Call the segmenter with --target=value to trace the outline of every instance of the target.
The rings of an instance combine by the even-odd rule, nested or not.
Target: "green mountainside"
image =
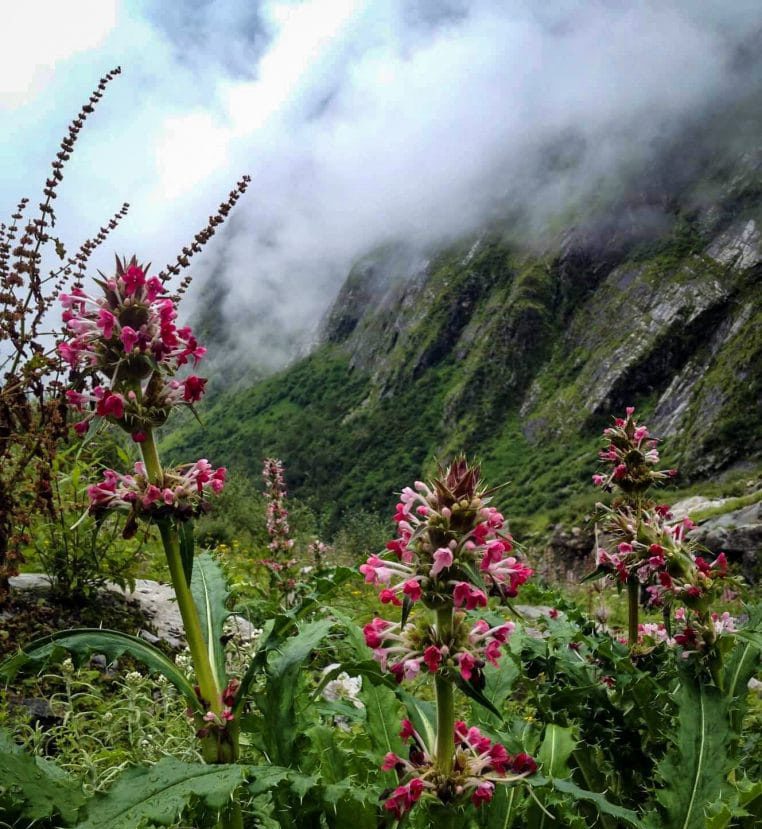
[[[680,467],[682,482],[714,478],[727,469],[757,466],[762,452],[762,293],[758,287],[762,271],[762,153],[743,153],[729,166],[723,161],[659,203],[660,224],[656,232],[645,204],[619,203],[614,220],[591,217],[531,250],[517,243],[509,223],[425,257],[391,245],[368,256],[354,267],[323,325],[320,343],[309,356],[249,387],[222,392],[200,412],[204,425],[189,421],[164,438],[164,449],[177,460],[203,455],[258,478],[263,456],[283,458],[290,492],[325,518],[326,533],[336,529],[347,511],[360,508],[386,513],[394,506],[394,492],[432,470],[435,463],[462,449],[482,459],[489,481],[510,481],[500,501],[526,530],[542,530],[549,522],[592,503],[591,477],[601,428],[627,405],[636,405],[653,433],[664,439],[665,462]]]

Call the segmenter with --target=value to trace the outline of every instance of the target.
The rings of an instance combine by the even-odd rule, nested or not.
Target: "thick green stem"
[[[444,775],[451,774],[454,749],[454,702],[453,685],[451,681],[437,674],[435,681],[437,713],[437,728],[436,761],[437,768]],[[453,615],[453,606],[437,609],[437,632],[439,641],[445,643],[450,641],[452,635]]]
[[[637,644],[638,638],[639,607],[640,583],[635,576],[631,576],[627,582],[628,590],[628,642],[630,649],[634,648]]]
[[[210,710],[219,715],[222,711],[221,689],[215,677],[202,632],[199,616],[183,568],[178,532],[169,520],[161,520],[158,525],[177,601],[184,627],[186,640],[189,648],[201,695],[208,705]],[[161,466],[153,432],[148,428],[145,441],[140,445],[148,479],[160,488],[163,483],[163,470]]]

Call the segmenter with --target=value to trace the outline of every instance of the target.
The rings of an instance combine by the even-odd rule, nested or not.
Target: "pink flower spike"
[[[113,333],[113,329],[116,322],[115,316],[109,311],[105,309],[99,310],[97,325],[102,332],[105,339],[111,339]]]
[[[382,771],[392,771],[399,765],[404,766],[404,761],[394,753],[388,752],[385,756],[384,761],[381,767]]]
[[[480,590],[471,586],[466,582],[458,582],[453,591],[453,599],[456,607],[465,606],[467,610],[474,610],[477,606],[484,607],[487,605],[487,596]]]
[[[191,375],[184,380],[184,386],[183,399],[187,402],[193,403],[199,401],[202,397],[204,393],[207,380],[194,375]]]

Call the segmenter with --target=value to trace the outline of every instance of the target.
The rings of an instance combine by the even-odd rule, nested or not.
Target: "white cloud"
[[[116,26],[118,0],[73,0],[67,3],[56,0],[26,0],[22,2],[7,3],[3,11],[3,37],[0,52],[0,110],[11,110],[38,94],[50,80],[62,62],[74,55],[96,49]]]
[[[354,260],[374,246],[396,237],[422,245],[469,232],[507,205],[526,207],[536,226],[648,160],[652,146],[676,132],[686,120],[761,80],[730,69],[736,49],[762,27],[762,11],[753,0],[664,0],[654,4],[621,0],[572,0],[549,4],[520,0],[275,0],[254,4],[247,0],[190,0],[164,5],[142,0],[93,3],[92,15],[77,28],[85,3],[51,4],[56,24],[23,44],[22,66],[0,101],[14,101],[0,159],[0,190],[8,214],[16,198],[44,179],[57,137],[99,76],[117,62],[125,68],[84,130],[58,198],[62,234],[73,242],[92,232],[123,199],[132,202],[132,215],[95,263],[108,268],[113,247],[163,264],[191,237],[242,172],[252,173],[252,187],[237,209],[235,232],[217,236],[196,271],[200,279],[216,263],[232,291],[226,311],[248,347],[277,361],[292,338],[308,338]],[[9,38],[18,42],[30,18],[15,22]]]

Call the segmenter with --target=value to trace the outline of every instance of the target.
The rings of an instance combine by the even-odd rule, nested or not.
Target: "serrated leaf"
[[[21,749],[4,730],[0,730],[0,791],[5,790],[12,803],[18,803],[22,817],[37,820],[59,814],[67,824],[73,822],[86,799],[79,784],[51,761],[31,755]]]
[[[729,700],[716,687],[698,683],[686,672],[674,697],[678,705],[677,732],[674,746],[659,764],[657,770],[665,785],[657,791],[656,796],[670,827],[677,829],[705,829],[704,807],[720,798],[731,763],[728,757],[728,746],[732,736],[728,714]]]
[[[641,829],[643,825],[637,813],[633,811],[619,806],[608,801],[604,793],[592,792],[581,788],[571,780],[554,778],[549,779],[537,775],[526,778],[525,783],[534,788],[540,788],[550,784],[554,789],[564,794],[569,795],[578,800],[583,800],[593,803],[600,813],[614,817],[624,821],[629,825]]]
[[[230,614],[227,606],[230,596],[228,585],[222,569],[211,555],[205,553],[196,558],[191,584],[192,596],[199,615],[203,637],[206,644],[210,663],[213,669],[217,688],[224,688],[226,684],[225,655],[222,640],[224,624]]]
[[[270,791],[276,787],[282,782],[288,778],[290,770],[282,767],[271,765],[249,767],[249,780],[247,787],[252,796],[257,796]]]
[[[117,631],[94,628],[84,628],[72,630],[61,631],[34,641],[19,653],[0,664],[0,676],[11,679],[24,667],[29,664],[43,665],[65,650],[80,659],[94,653],[102,653],[112,660],[126,653],[153,671],[163,674],[185,698],[191,708],[203,711],[193,688],[185,675],[162,651],[139,638]]]
[[[77,825],[76,829],[134,829],[146,821],[166,825],[172,824],[193,799],[200,798],[210,809],[220,809],[227,804],[231,795],[244,779],[244,767],[236,765],[214,765],[186,763],[166,756],[154,766],[131,768],[121,775],[109,791],[94,798],[88,805],[86,820]]]

